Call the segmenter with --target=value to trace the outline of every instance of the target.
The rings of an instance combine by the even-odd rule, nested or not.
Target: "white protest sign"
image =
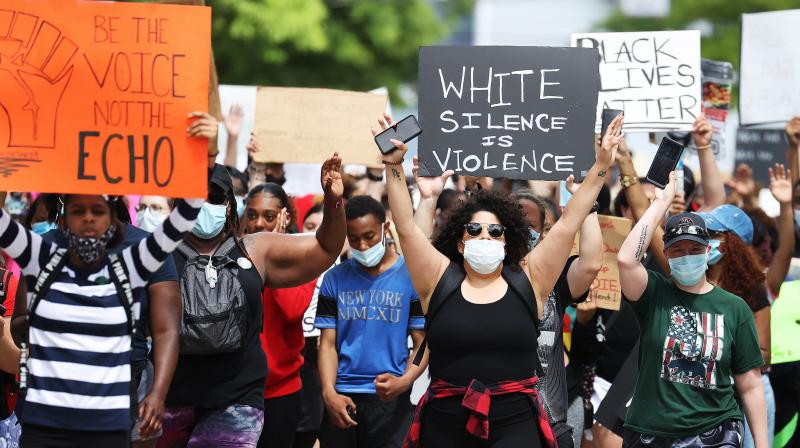
[[[785,10],[780,11],[752,14],[743,14],[742,19],[740,78],[741,93],[739,102],[742,125],[788,121],[794,116],[800,114],[800,91],[797,87],[800,82],[800,48],[797,44],[797,30],[800,23],[800,10]]]
[[[623,110],[625,114],[625,129],[631,131],[690,130],[696,116],[700,114],[701,92],[700,31],[665,31],[660,32],[601,33],[580,33],[572,35],[572,45],[577,47],[598,48],[600,55],[601,90],[599,94],[596,127],[596,133],[600,130],[602,108]]]

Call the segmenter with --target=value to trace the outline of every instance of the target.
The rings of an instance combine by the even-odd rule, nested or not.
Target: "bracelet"
[[[385,165],[392,166],[398,166],[403,164],[404,160],[404,159],[399,160],[401,161],[395,162],[391,162],[383,161],[382,159],[382,163]]]
[[[367,179],[371,180],[372,181],[379,182],[383,181],[383,174],[382,172],[380,176],[376,176],[372,174],[369,170],[367,170],[366,175]]]
[[[702,146],[696,146],[696,148],[698,151],[711,149],[712,145],[710,144]]]

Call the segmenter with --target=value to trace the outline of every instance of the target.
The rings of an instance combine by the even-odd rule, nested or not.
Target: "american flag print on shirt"
[[[722,358],[724,347],[724,316],[720,314],[714,314],[703,312],[692,312],[681,306],[673,306],[670,313],[670,322],[663,349],[663,359],[660,377],[670,381],[707,389],[716,389],[716,372],[717,364]]]

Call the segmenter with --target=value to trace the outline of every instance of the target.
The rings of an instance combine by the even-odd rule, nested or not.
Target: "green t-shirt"
[[[627,413],[626,427],[644,434],[673,438],[697,435],[714,427],[729,419],[742,419],[742,414],[734,397],[733,375],[744,373],[763,364],[753,315],[747,304],[740,298],[718,287],[705,294],[693,294],[680,290],[671,280],[656,272],[648,271],[648,284],[640,300],[632,304],[641,328],[639,356],[639,374],[633,398]]]

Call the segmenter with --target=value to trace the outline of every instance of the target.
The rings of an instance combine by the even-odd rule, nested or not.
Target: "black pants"
[[[27,424],[23,424],[20,442],[21,448],[128,448],[130,443],[128,431],[82,431],[68,430]]]
[[[798,415],[800,415],[800,362],[774,365],[770,374],[770,380],[773,388],[776,404],[775,427],[775,448],[794,447],[800,446],[800,424],[798,424]]]
[[[420,439],[420,445],[424,448],[453,447],[464,448],[541,448],[540,434],[537,421],[534,417],[532,407],[523,414],[519,413],[495,420],[490,420],[489,438],[485,440],[472,435],[466,431],[467,414],[457,415],[441,412],[428,406],[423,411]],[[500,404],[492,401],[493,411]]]
[[[301,412],[302,396],[301,390],[297,392],[289,395],[264,400],[264,425],[258,443],[258,448],[293,448],[294,440]]]
[[[374,394],[345,394],[353,400],[356,406],[356,413],[353,418],[359,424],[355,428],[343,429],[336,427],[326,413],[323,419],[320,435],[320,442],[321,448],[400,448],[405,438],[413,418],[413,408],[410,402],[410,391],[389,402],[383,402]]]
[[[701,434],[694,436],[684,437],[677,439],[647,435],[625,428],[623,438],[623,448],[670,448],[676,446],[687,448],[701,448],[705,447],[724,448],[737,448],[742,446],[742,435],[743,431],[742,422],[737,420],[727,420],[721,424]]]

